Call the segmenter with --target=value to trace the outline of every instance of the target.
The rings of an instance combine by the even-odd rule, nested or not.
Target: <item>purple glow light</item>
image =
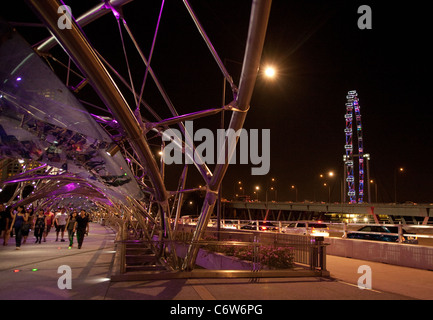
[[[66,190],[70,192],[76,189],[77,188],[77,184],[75,183],[70,183],[65,186],[64,187]]]
[[[21,77],[17,77],[16,80],[17,81],[21,81],[23,79]]]

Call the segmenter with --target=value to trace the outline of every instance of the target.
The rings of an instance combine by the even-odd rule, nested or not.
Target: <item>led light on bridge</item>
[[[111,143],[107,149],[106,148],[106,152],[109,156],[113,157],[116,153],[120,151],[120,147],[115,143]]]

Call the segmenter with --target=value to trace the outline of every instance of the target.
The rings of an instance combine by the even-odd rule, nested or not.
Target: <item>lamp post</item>
[[[370,158],[370,154],[365,154],[364,153],[363,158],[367,159],[366,160],[367,177],[367,181],[370,181],[370,170],[369,166]],[[368,183],[368,203],[371,203],[371,197],[370,186]]]
[[[404,168],[400,167],[401,168],[395,168],[394,175],[394,196],[395,204],[397,204],[397,181],[398,173],[402,173],[404,172]]]
[[[373,184],[374,184],[375,194],[375,202],[378,203],[378,198],[377,183],[372,179],[370,180],[369,181],[370,185]]]
[[[220,231],[219,226],[220,226],[222,205],[221,203],[222,191],[222,182],[219,187],[218,195],[216,203],[217,211],[218,232]],[[266,79],[276,79],[277,73],[275,67],[269,65],[265,67],[264,75]],[[224,75],[223,79],[222,100],[222,106],[225,106],[226,96],[226,84],[228,80]],[[225,112],[223,109],[221,112],[220,129],[225,129]],[[234,63],[243,66],[243,63],[232,59],[224,58],[224,66],[228,62]],[[226,147],[224,151],[225,157],[225,163],[228,163],[228,146],[226,143]],[[257,194],[258,196],[258,191]]]
[[[265,200],[266,204],[268,201],[268,191],[270,190],[275,192],[275,201],[277,201],[277,190],[272,184],[276,182],[276,179],[271,177],[271,184],[267,183],[266,185]]]
[[[242,191],[242,195],[244,195],[245,194],[244,189],[244,188],[241,181],[238,181],[239,189],[239,191]]]
[[[330,203],[330,193],[331,193],[330,189],[330,185],[328,183],[324,183],[323,186],[328,187],[328,203]]]
[[[290,187],[292,188],[290,189],[295,191],[295,202],[298,202],[298,190],[296,186],[294,185],[293,185]]]
[[[329,182],[325,182],[324,181],[323,186],[328,187],[328,203],[330,203],[330,201],[331,191]],[[329,178],[333,178],[335,175],[334,171],[329,171],[327,174],[327,175]],[[325,178],[325,174],[319,174],[320,179]]]

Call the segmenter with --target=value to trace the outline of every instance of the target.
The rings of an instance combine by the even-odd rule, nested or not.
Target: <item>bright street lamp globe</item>
[[[270,66],[268,66],[267,68],[266,66],[265,72],[264,72],[266,76],[266,77],[270,78],[274,78],[276,73],[276,72],[275,68],[274,68]]]

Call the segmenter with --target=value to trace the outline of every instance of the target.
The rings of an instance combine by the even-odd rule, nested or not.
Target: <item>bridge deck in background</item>
[[[307,212],[345,214],[353,214],[362,215],[398,217],[414,217],[421,218],[421,223],[427,223],[433,212],[433,204],[398,204],[376,203],[352,204],[333,203],[297,202],[276,202],[272,201],[264,202],[260,202],[254,201],[250,202],[240,201],[227,201],[222,203],[225,210],[265,210],[276,211],[299,212]]]

